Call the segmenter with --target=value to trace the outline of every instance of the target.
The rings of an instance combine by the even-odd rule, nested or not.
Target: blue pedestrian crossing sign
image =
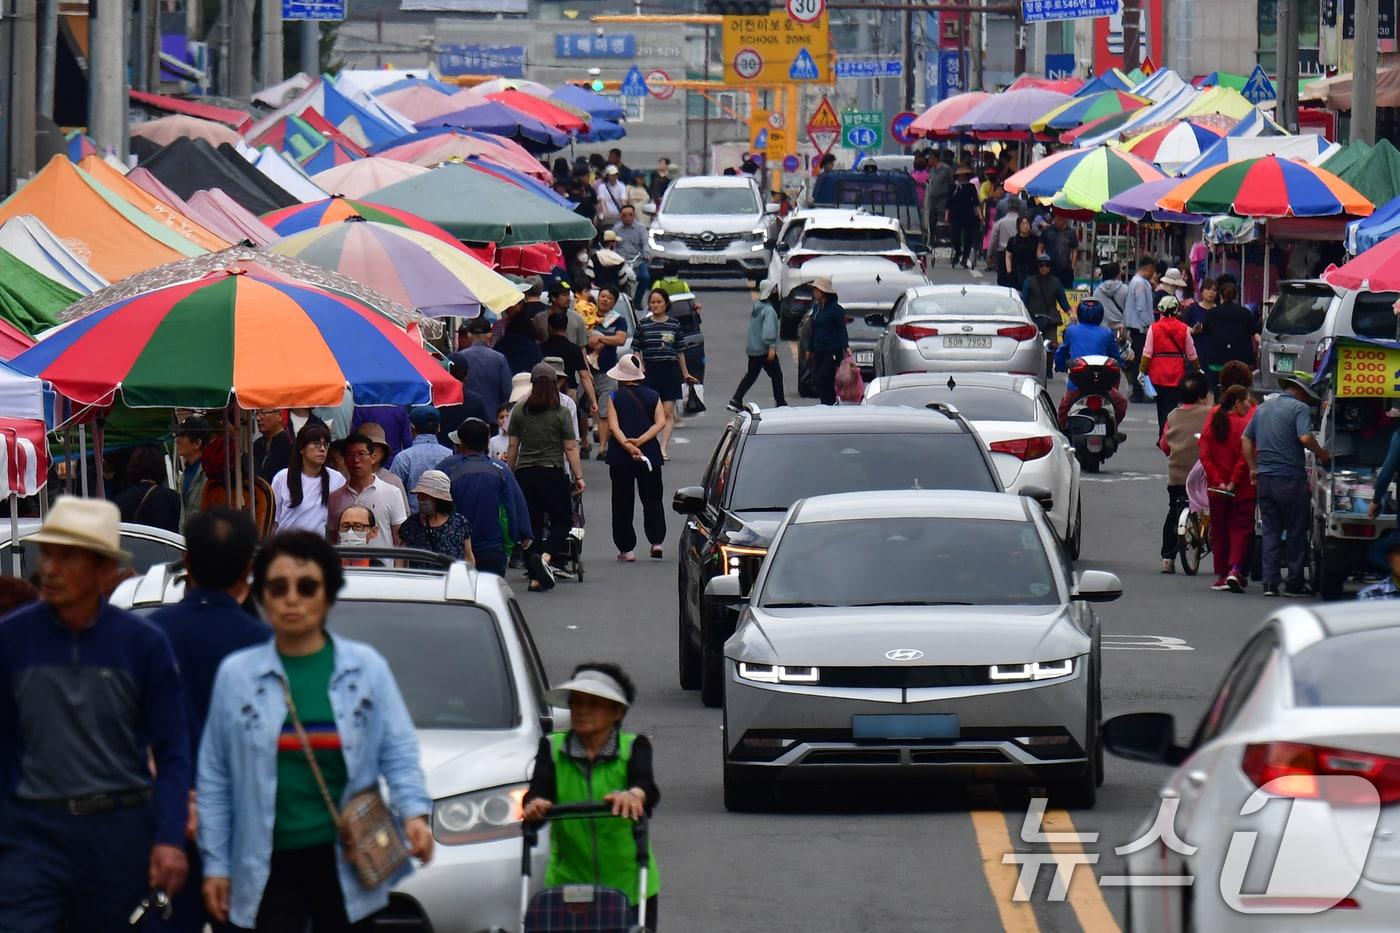
[[[625,97],[646,97],[649,91],[645,78],[639,67],[635,65],[627,72],[619,92]]]
[[[755,151],[766,151],[768,147],[768,128],[765,127],[760,129],[753,139],[751,148]]]
[[[812,81],[820,79],[820,72],[816,63],[805,46],[799,52],[795,58],[789,72],[789,79],[796,81]]]
[[[1240,92],[1243,97],[1255,105],[1275,100],[1277,96],[1273,85],[1260,65],[1256,65]]]

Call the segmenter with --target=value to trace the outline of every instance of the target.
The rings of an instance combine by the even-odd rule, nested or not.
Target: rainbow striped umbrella
[[[1103,202],[1141,183],[1166,177],[1149,163],[1132,155],[1105,145],[1093,148],[1065,150],[1033,164],[1009,177],[1005,184],[1006,190],[1014,194],[1024,192],[1032,197],[1052,198],[1063,192],[1065,205],[1097,213],[1101,211]]]
[[[1202,214],[1232,214],[1245,217],[1328,216],[1343,214],[1366,216],[1374,212],[1373,204],[1339,177],[1316,166],[1275,156],[1266,156],[1229,162],[1198,172],[1158,199],[1157,205],[1165,210]]]
[[[1152,103],[1151,99],[1116,90],[1110,90],[1075,98],[1053,108],[1031,123],[1031,128],[1034,132],[1041,133],[1047,130],[1060,131],[1072,129],[1086,123],[1111,115],[1136,110]]]
[[[1225,130],[1183,119],[1132,137],[1121,146],[1122,150],[1148,160],[1168,170],[1176,169],[1194,160],[1224,136]]]
[[[461,248],[460,242],[446,230],[408,211],[332,194],[328,199],[294,205],[262,215],[262,221],[280,236],[287,236],[319,226],[337,224],[353,218],[411,229]]]
[[[123,298],[59,328],[10,363],[15,370],[41,378],[66,397],[83,404],[108,405],[119,395],[128,407],[220,408],[235,400],[243,409],[339,405],[348,387],[359,405],[453,404],[462,400],[461,386],[416,341],[386,317],[352,296],[290,279],[253,261],[213,271],[201,277]]]

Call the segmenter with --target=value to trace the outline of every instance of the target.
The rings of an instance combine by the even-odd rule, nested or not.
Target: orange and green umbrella
[[[1374,205],[1354,188],[1332,173],[1313,165],[1276,156],[1266,156],[1229,162],[1198,172],[1158,199],[1158,206],[1166,210],[1199,214],[1232,214],[1245,217],[1328,216],[1343,214],[1366,216],[1373,212]]]
[[[408,334],[387,317],[348,294],[297,281],[252,261],[118,300],[57,329],[11,362],[12,368],[50,383],[57,392],[81,404],[109,404],[119,395],[128,407],[220,408],[235,400],[244,409],[339,405],[349,389],[358,405],[454,404],[462,400],[461,386]]]
[[[412,229],[461,248],[461,243],[451,233],[409,211],[336,195],[323,200],[298,204],[262,215],[261,220],[280,236],[284,237],[319,226],[335,224],[353,218]]]
[[[1006,190],[1014,194],[1024,192],[1031,197],[1051,199],[1063,193],[1063,207],[1099,213],[1105,201],[1137,185],[1166,177],[1158,169],[1140,158],[1105,145],[1090,148],[1066,150],[1034,163],[1009,177],[1005,184]]]
[[[1111,115],[1135,111],[1153,102],[1148,98],[1116,90],[1108,90],[1073,99],[1057,106],[1031,123],[1031,129],[1038,134],[1047,131],[1065,131]]]

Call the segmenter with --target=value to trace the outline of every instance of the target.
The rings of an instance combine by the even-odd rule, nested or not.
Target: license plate
[[[884,740],[889,741],[943,739],[957,739],[960,735],[959,717],[955,714],[909,714],[905,715],[853,715],[851,720],[853,738],[858,741]]]
[[[1088,434],[1095,436],[1106,436],[1106,432],[1107,428],[1106,424],[1099,423],[1094,425]]]
[[[873,351],[860,351],[853,354],[856,365],[873,365]]]
[[[990,349],[992,345],[992,337],[966,336],[949,336],[943,338],[943,348],[948,349]]]
[[[1291,354],[1275,354],[1274,359],[1274,371],[1277,373],[1286,373],[1290,374],[1294,372],[1296,359],[1295,355]]]
[[[692,254],[687,261],[693,264],[724,264],[728,261],[725,256],[719,255]]]

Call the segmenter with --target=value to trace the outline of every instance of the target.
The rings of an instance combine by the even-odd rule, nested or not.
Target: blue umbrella
[[[626,136],[626,129],[618,124],[598,117],[594,117],[587,133],[577,137],[580,142],[592,143],[616,140]]]
[[[1345,242],[1348,252],[1356,256],[1400,231],[1400,196],[1378,207],[1374,213],[1368,217],[1347,223]]]
[[[571,84],[563,84],[549,96],[554,100],[586,112],[595,118],[610,121],[617,121],[625,118],[625,111],[615,100]]]
[[[488,133],[513,139],[532,150],[557,150],[569,145],[569,136],[520,111],[496,102],[491,102],[471,107],[415,124],[420,130],[436,127],[449,126]]]

